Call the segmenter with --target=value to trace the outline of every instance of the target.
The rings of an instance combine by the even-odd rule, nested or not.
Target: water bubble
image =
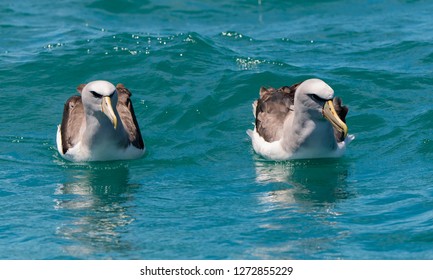
[[[255,69],[257,68],[259,64],[265,63],[268,61],[264,60],[255,59],[248,57],[246,59],[244,58],[238,58],[237,57],[236,62],[241,69],[244,70],[250,70]]]

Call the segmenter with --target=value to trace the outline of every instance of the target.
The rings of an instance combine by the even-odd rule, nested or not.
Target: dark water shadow
[[[135,190],[140,186],[129,183],[129,169],[126,163],[99,163],[95,164],[75,165],[65,166],[66,180],[56,188],[55,209],[61,212],[62,218],[61,222],[56,229],[56,233],[61,236],[65,243],[63,247],[65,255],[58,258],[98,259],[117,258],[121,257],[123,252],[128,252],[134,246],[122,238],[123,233],[128,230],[128,225],[133,222],[134,218],[128,208],[128,201],[133,200]]]

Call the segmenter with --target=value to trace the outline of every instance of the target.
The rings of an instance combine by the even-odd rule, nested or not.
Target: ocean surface
[[[378,259],[433,259],[433,21],[431,1],[302,1],[250,0],[235,1],[113,0],[20,1],[1,0],[0,10],[0,259]],[[278,162],[265,161],[255,154],[245,130],[253,128],[252,102],[257,98],[261,86],[282,87],[313,77],[325,80],[350,109],[347,119],[350,133],[356,136],[343,158]],[[146,156],[137,160],[79,164],[64,161],[57,152],[55,140],[65,101],[76,92],[77,85],[97,79],[121,83],[132,91],[132,100],[147,148]]]

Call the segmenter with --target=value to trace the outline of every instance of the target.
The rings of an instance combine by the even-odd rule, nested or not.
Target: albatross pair
[[[254,130],[246,131],[252,140],[254,150],[260,155],[271,160],[283,160],[307,158],[338,157],[344,154],[347,145],[353,140],[354,136],[348,134],[348,129],[344,119],[349,109],[342,105],[341,99],[334,96],[334,92],[331,87],[321,80],[317,79],[311,79],[295,85],[278,89],[268,88],[261,88],[260,97],[253,105],[253,112],[256,118]],[[59,153],[66,159],[73,161],[98,161],[140,158],[144,153],[145,148],[130,98],[131,94],[121,83],[117,87],[106,81],[96,81],[77,87],[82,96],[73,96],[65,103],[62,122],[57,131],[57,145]]]

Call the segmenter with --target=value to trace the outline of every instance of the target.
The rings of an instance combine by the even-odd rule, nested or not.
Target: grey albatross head
[[[109,82],[101,80],[97,80],[89,83],[84,86],[81,90],[81,96],[83,101],[84,109],[87,114],[95,114],[96,117],[100,117],[101,113],[105,114],[113,125],[114,129],[116,129],[118,124],[118,118],[114,108],[116,108],[118,97],[117,91],[115,86]]]
[[[294,104],[297,110],[303,110],[308,112],[311,117],[318,119],[324,118],[328,120],[336,131],[342,135],[341,138],[343,139],[347,136],[348,128],[344,121],[340,118],[338,113],[336,112],[334,104],[340,108],[341,104],[341,99],[334,99],[334,91],[330,86],[320,79],[309,79],[300,84],[296,91]]]

